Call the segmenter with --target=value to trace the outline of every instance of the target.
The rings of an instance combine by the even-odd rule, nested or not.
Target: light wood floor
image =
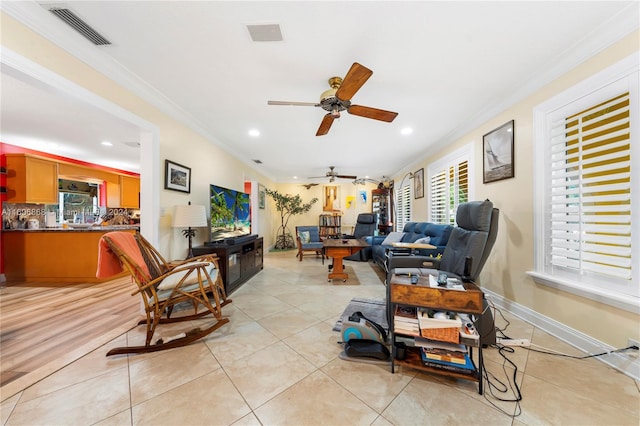
[[[140,297],[130,295],[137,287],[128,276],[103,283],[72,284],[46,283],[12,282],[3,283],[0,289],[0,386],[4,386],[25,376],[54,361],[67,357],[76,349],[95,341],[109,332],[119,328],[132,326],[140,316]]]

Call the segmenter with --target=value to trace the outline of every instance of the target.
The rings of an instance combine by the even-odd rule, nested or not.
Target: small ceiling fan
[[[324,117],[316,134],[316,136],[326,135],[335,119],[340,117],[340,112],[345,110],[350,114],[372,119],[388,122],[392,122],[399,113],[364,106],[351,104],[351,99],[355,94],[365,83],[373,73],[371,70],[356,62],[351,67],[343,80],[341,77],[331,77],[328,81],[331,88],[321,94],[319,103],[303,102],[277,101],[268,101],[268,105],[278,105],[311,106],[320,107],[328,112]]]
[[[334,171],[335,166],[331,166],[329,167],[330,171],[326,172],[325,176],[321,176],[309,177],[309,179],[312,179],[329,177],[329,182],[334,182],[336,178],[349,179],[357,179],[357,176],[349,175],[341,175]]]

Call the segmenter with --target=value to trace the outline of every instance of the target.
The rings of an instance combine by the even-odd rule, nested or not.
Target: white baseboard
[[[606,352],[616,349],[581,332],[573,329],[559,322],[554,320],[515,302],[509,300],[496,293],[490,291],[484,290],[487,299],[491,302],[498,308],[503,309],[517,316],[523,320],[548,333],[582,351],[586,354],[592,354]],[[640,358],[633,358],[623,353],[615,353],[596,357],[596,358],[613,368],[618,370],[630,377],[636,380],[640,380]]]

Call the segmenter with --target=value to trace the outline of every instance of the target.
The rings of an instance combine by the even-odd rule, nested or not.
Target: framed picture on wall
[[[514,177],[514,121],[513,119],[483,136],[483,183],[488,183]]]
[[[424,169],[422,168],[420,169],[414,173],[414,198],[416,199],[423,198],[424,196]]]
[[[266,197],[266,193],[265,188],[263,185],[259,184],[258,194],[258,198],[259,208],[261,209],[265,209]]]
[[[328,185],[323,187],[323,211],[332,212],[340,209],[339,186],[332,185]]]
[[[191,170],[190,168],[176,163],[169,160],[165,160],[165,183],[164,188],[172,190],[190,193],[191,179]]]

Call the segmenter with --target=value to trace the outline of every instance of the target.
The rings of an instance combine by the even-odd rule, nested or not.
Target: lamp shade
[[[205,207],[201,205],[177,205],[175,208],[172,225],[173,227],[184,228],[193,227],[191,228],[199,227],[203,227],[207,226],[207,221]]]

